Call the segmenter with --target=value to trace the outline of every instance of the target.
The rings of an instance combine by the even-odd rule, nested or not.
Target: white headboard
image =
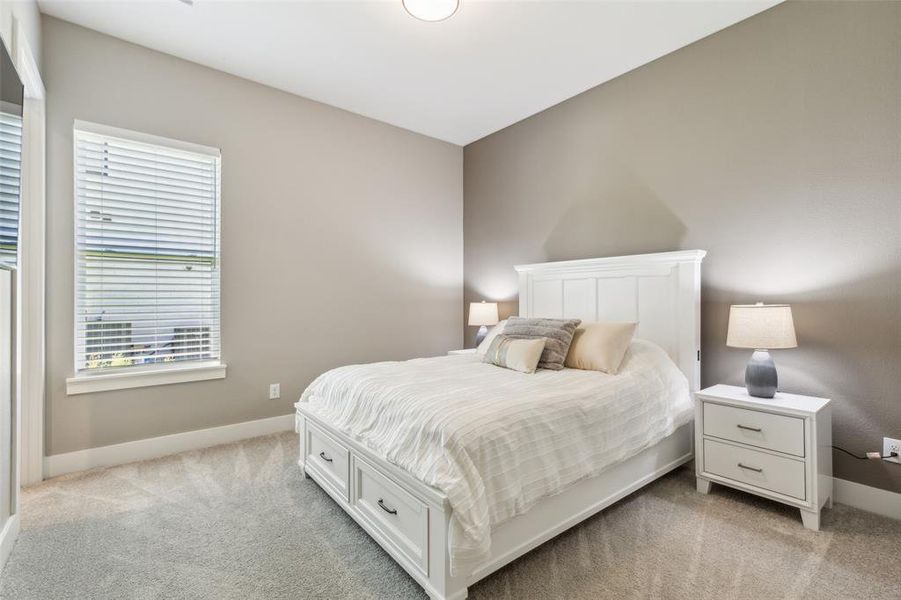
[[[701,263],[706,254],[702,249],[661,253],[521,265],[514,267],[519,274],[519,315],[526,317],[578,318],[584,321],[639,321],[636,337],[653,341],[665,349],[687,377],[693,391],[700,389],[700,317]]]

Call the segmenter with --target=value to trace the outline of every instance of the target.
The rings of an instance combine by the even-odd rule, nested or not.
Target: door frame
[[[0,351],[0,355],[7,355],[9,360],[9,371],[8,389],[10,404],[10,450],[9,511],[9,515],[0,532],[0,570],[5,565],[18,536],[20,526],[19,505],[20,473],[20,421],[18,397],[18,379],[16,373],[15,354],[18,348],[17,327],[17,269],[3,264],[0,269],[4,273],[9,273],[9,338],[2,341],[3,345],[8,347]]]
[[[38,483],[44,479],[45,359],[45,307],[46,187],[45,172],[46,150],[46,92],[35,57],[20,23],[14,19],[12,56],[24,86],[23,121],[22,196],[20,200],[20,235],[17,288],[19,292],[17,318],[17,368],[16,379],[18,383],[20,440],[20,484],[25,486]]]

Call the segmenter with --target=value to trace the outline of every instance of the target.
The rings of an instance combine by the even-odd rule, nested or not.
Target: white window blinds
[[[215,149],[78,122],[74,131],[76,216],[75,367],[80,372],[181,362],[218,360],[220,356],[220,183],[220,156]]]
[[[0,264],[16,267],[17,257],[19,213],[21,170],[22,122],[21,116],[5,112],[0,112]]]

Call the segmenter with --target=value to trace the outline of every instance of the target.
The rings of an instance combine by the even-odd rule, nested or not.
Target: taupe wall
[[[881,448],[881,436],[901,437],[901,3],[790,2],[774,8],[464,148],[465,300],[506,299],[506,313],[515,310],[516,280],[512,264],[691,248],[708,249],[703,278],[703,382],[741,384],[748,352],[724,347],[729,304],[759,301],[792,303],[801,347],[774,353],[783,390],[833,397],[835,442],[858,452]],[[857,461],[835,454],[836,476],[901,492],[901,465]]]
[[[52,18],[44,18],[44,79],[48,93],[48,228],[47,451],[51,454],[289,413],[305,385],[324,370],[344,363],[440,354],[463,343],[458,319],[462,309],[462,149],[105,36]],[[81,119],[219,147],[222,152],[222,297],[223,353],[229,375],[223,380],[67,397],[64,379],[73,373],[73,220],[72,119]],[[268,401],[268,383],[281,382],[282,400]]]

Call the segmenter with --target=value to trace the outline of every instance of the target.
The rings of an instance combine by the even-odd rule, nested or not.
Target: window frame
[[[216,148],[150,134],[74,119],[72,131],[73,199],[73,286],[72,290],[73,312],[73,376],[66,379],[68,395],[218,379],[226,378],[227,366],[223,360],[221,277],[222,272],[221,217],[221,151]],[[162,147],[214,157],[218,161],[217,178],[216,227],[218,294],[219,358],[207,360],[192,360],[102,369],[94,371],[79,370],[78,341],[79,320],[77,295],[78,275],[78,218],[79,200],[78,196],[77,147],[76,130],[82,132]]]

